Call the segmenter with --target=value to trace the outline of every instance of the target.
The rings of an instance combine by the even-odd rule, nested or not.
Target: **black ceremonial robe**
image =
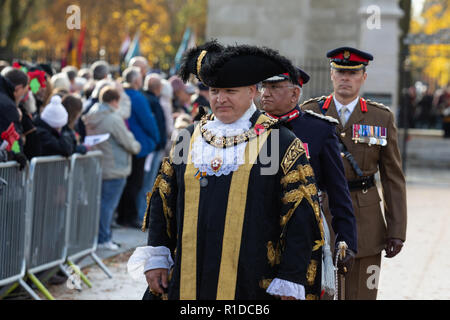
[[[246,148],[264,148],[259,152],[247,152],[246,161],[238,170],[228,175],[216,176],[207,176],[208,184],[203,188],[195,177],[197,170],[193,165],[189,153],[192,143],[201,132],[199,126],[186,129],[193,134],[191,139],[179,139],[169,158],[164,159],[152,192],[148,194],[149,205],[143,227],[148,226],[148,246],[164,246],[170,249],[175,263],[169,274],[168,299],[206,300],[211,299],[274,299],[266,291],[272,280],[277,278],[304,285],[307,299],[319,299],[321,284],[321,259],[323,240],[323,230],[314,175],[300,140],[284,126],[278,127],[276,121],[256,111],[250,120],[253,126],[265,127],[265,131],[256,138],[249,140]],[[269,166],[261,153],[270,154],[273,143],[279,150],[272,153],[278,163],[274,174],[263,175],[261,169]],[[187,161],[174,161],[176,152]],[[147,289],[143,299],[155,298]],[[184,148],[176,148],[184,143]]]

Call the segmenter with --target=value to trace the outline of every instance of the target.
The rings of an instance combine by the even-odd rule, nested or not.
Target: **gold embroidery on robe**
[[[161,191],[167,196],[171,193],[171,189],[169,184],[166,180],[162,179],[160,179],[159,184],[158,186]]]
[[[301,182],[306,184],[307,182],[307,178],[310,177],[314,177],[313,168],[309,165],[298,165],[296,169],[291,171],[281,179],[281,184],[286,188],[288,184],[292,184],[294,183]]]
[[[302,185],[297,189],[292,190],[286,193],[282,199],[283,204],[287,204],[292,202],[296,203],[299,199],[303,199],[304,196],[313,194],[317,194],[317,189],[315,185],[311,184],[307,186],[306,187]]]
[[[161,168],[161,172],[167,176],[172,178],[174,171],[168,160],[168,158],[165,158],[162,163]]]
[[[160,173],[157,177],[153,187],[152,191],[147,193],[147,199],[146,197],[147,202],[147,206],[141,229],[144,233],[146,230],[146,226],[148,218],[149,213],[149,209],[151,197],[152,195],[158,187],[159,183],[159,182],[162,178],[162,177]]]
[[[295,163],[300,156],[305,153],[305,150],[302,143],[297,137],[291,144],[287,150],[282,160],[281,165],[282,168],[285,175],[288,173],[291,168]]]
[[[281,254],[280,249],[278,244],[276,248],[275,249],[272,241],[269,241],[267,244],[267,257],[270,265],[273,267],[277,264],[280,264],[281,260]]]
[[[307,164],[308,165],[304,165],[299,168],[299,170],[301,169],[302,174],[303,172],[303,176],[306,180],[307,177],[314,177],[314,173],[312,168],[311,165]]]
[[[317,250],[324,245],[324,237],[323,222],[321,218],[319,203],[312,198],[317,196],[317,187],[313,184],[306,186],[302,185],[297,189],[289,191],[285,195],[282,199],[283,204],[286,204],[295,202],[294,206],[288,211],[288,213],[281,217],[280,225],[283,227],[287,224],[296,209],[300,204],[305,197],[313,209],[319,228],[321,235],[321,239],[315,241],[315,244],[313,248],[313,252]]]
[[[267,289],[270,285],[273,280],[274,279],[263,279],[259,281],[259,285],[261,289],[267,290]]]
[[[315,259],[311,260],[307,270],[306,278],[307,278],[308,285],[311,286],[313,285],[316,277],[318,263]]]

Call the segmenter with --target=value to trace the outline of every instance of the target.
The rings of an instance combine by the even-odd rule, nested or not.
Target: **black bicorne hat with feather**
[[[246,45],[223,46],[216,41],[210,41],[201,46],[192,49],[186,52],[184,56],[179,74],[184,81],[188,80],[190,74],[194,74],[198,79],[209,87],[220,88],[229,88],[253,85],[275,75],[283,73],[288,73],[291,79],[295,82],[298,76],[296,69],[288,59],[282,56],[276,51],[269,48]]]

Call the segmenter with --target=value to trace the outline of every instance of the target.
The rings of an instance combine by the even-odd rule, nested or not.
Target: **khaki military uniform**
[[[367,111],[363,112],[359,101],[344,127],[340,122],[336,127],[341,140],[345,145],[348,151],[352,154],[364,176],[370,176],[376,174],[379,170],[384,202],[384,217],[380,205],[381,198],[375,185],[367,190],[350,191],[357,224],[358,240],[358,252],[356,257],[355,266],[346,278],[346,299],[376,299],[376,289],[370,289],[365,285],[366,281],[374,272],[368,273],[367,267],[374,264],[380,265],[381,257],[381,252],[385,247],[388,238],[396,238],[405,241],[406,237],[406,196],[405,179],[401,167],[401,159],[398,144],[397,130],[393,113],[384,105],[367,100]],[[382,127],[387,129],[387,145],[370,145],[366,143],[356,143],[352,140],[353,134],[353,124],[358,124]],[[317,113],[322,113],[321,106],[327,97],[321,97],[308,100],[300,107],[304,110],[311,110]],[[350,181],[358,180],[359,178],[347,159],[343,159],[346,177]],[[325,115],[339,120],[339,116],[332,98]],[[324,211],[329,226],[331,221],[331,216],[327,207],[326,201],[324,201]]]

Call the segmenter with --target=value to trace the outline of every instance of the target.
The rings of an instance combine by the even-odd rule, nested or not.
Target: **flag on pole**
[[[127,33],[126,37],[122,43],[120,50],[119,57],[120,65],[120,73],[122,73],[127,67],[125,63],[125,57],[130,47],[131,41],[131,39],[128,33]]]
[[[77,51],[75,47],[74,47],[72,42],[72,47],[70,52],[71,54],[71,60],[70,65],[75,66],[76,66],[78,60],[77,55]]]
[[[64,56],[61,62],[61,68],[62,68],[70,64],[68,59],[72,59],[73,55],[72,56],[73,44],[73,38],[71,33],[69,36],[69,38],[67,44],[66,51]]]
[[[139,29],[136,33],[125,57],[125,62],[128,66],[128,64],[133,57],[141,55],[140,54],[140,47],[139,43],[140,39],[140,32]]]
[[[79,69],[81,67],[82,61],[82,55],[84,47],[85,38],[86,30],[86,25],[84,24],[81,30],[77,46],[77,58],[76,65]]]
[[[128,51],[130,47],[131,41],[131,39],[128,34],[127,35],[121,46],[120,51],[120,55],[122,59],[124,58]]]
[[[190,44],[191,33],[191,29],[189,28],[187,28],[184,33],[183,38],[176,55],[175,58],[175,67],[173,71],[173,73],[176,73],[179,69],[181,65],[181,60],[184,53],[188,48],[189,42]]]

